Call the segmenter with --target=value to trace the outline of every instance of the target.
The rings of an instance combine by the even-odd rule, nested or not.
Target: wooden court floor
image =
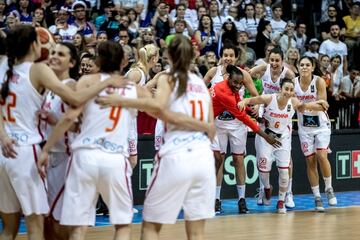
[[[206,240],[233,240],[237,240],[241,239],[248,240],[252,240],[256,239],[263,240],[302,240],[306,239],[317,240],[360,240],[360,207],[347,207],[341,208],[327,209],[325,213],[318,213],[311,211],[305,211],[289,212],[285,215],[273,214],[256,214],[224,216],[217,217],[206,222]],[[160,239],[165,240],[175,240],[186,239],[183,221],[179,221],[176,225],[165,225],[162,230]],[[98,227],[89,229],[86,240],[111,240],[113,235],[112,227]],[[132,227],[132,239],[140,239],[140,224],[134,224]],[[25,234],[16,238],[19,240],[27,239]]]

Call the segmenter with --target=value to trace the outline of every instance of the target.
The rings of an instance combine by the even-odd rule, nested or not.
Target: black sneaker
[[[246,200],[243,198],[241,198],[238,202],[238,209],[240,214],[245,214],[249,212],[249,211],[246,204]]]
[[[215,204],[215,214],[220,214],[222,209],[221,208],[221,200],[220,199],[216,199]]]

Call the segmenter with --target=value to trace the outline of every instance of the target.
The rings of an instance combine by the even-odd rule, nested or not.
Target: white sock
[[[216,186],[216,199],[220,199],[221,190],[221,186]]]
[[[319,185],[313,187],[311,187],[314,197],[321,197],[320,192]]]
[[[292,193],[292,178],[290,178],[289,181],[287,192]]]
[[[286,192],[279,191],[278,200],[283,201],[285,201],[286,193]]]
[[[245,193],[246,185],[237,185],[238,198],[241,199],[241,198],[245,198]]]
[[[324,177],[323,180],[324,178],[325,187],[325,191],[331,188],[332,188],[332,177],[331,176],[329,177]]]
[[[259,179],[259,187],[260,189],[264,189],[264,184],[262,182],[260,176]]]

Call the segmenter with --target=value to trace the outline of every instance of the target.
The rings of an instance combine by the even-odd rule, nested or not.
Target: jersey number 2
[[[112,127],[108,128],[105,129],[106,132],[110,132],[114,130],[116,127],[119,121],[121,114],[121,112],[122,108],[120,107],[111,107],[111,112],[110,110],[109,118],[112,122]]]
[[[16,107],[16,98],[17,98],[15,93],[11,92],[10,91],[7,98],[5,101],[1,100],[1,104],[2,106],[6,106],[6,116],[3,116],[4,121],[6,121],[14,123],[16,122],[15,118],[13,117],[11,113],[11,109]],[[6,101],[7,100],[8,100],[8,102]]]
[[[190,102],[192,109],[192,117],[196,119],[197,111],[200,111],[200,119],[198,120],[203,121],[204,117],[203,109],[203,105],[201,100],[196,101],[194,100],[190,100]],[[196,108],[198,107],[199,109]]]

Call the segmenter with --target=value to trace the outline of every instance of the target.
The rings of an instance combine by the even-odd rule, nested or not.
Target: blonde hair
[[[298,62],[299,62],[300,58],[300,54],[298,49],[293,47],[291,47],[286,51],[285,58],[285,62],[288,62],[289,61],[289,57],[290,51],[295,51],[297,54],[298,58],[296,59],[295,64]]]
[[[136,68],[137,67],[141,69],[145,72],[147,72],[148,68],[148,64],[152,57],[156,56],[159,54],[159,50],[157,46],[154,44],[148,44],[143,47],[139,49],[138,54],[139,52],[139,58],[138,62],[133,65],[132,68]]]

